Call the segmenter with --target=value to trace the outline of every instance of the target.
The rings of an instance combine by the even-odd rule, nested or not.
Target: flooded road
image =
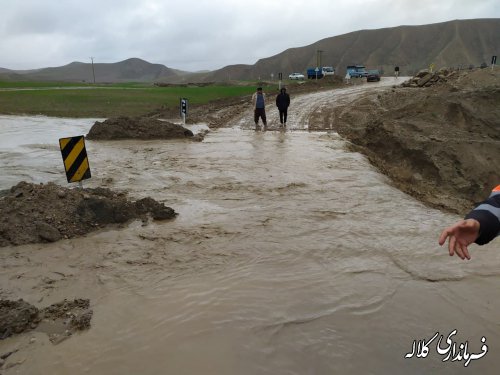
[[[151,196],[180,212],[175,221],[144,225],[140,222],[52,244],[0,248],[0,298],[22,298],[41,307],[65,298],[90,298],[94,312],[91,329],[54,346],[43,332],[34,332],[0,341],[0,354],[20,347],[10,358],[21,363],[2,373],[43,374],[410,374],[434,373],[445,374],[475,373],[496,374],[500,347],[500,247],[498,241],[482,248],[474,247],[470,263],[451,258],[436,244],[440,229],[458,218],[426,207],[391,186],[360,154],[347,151],[346,142],[335,133],[307,133],[310,112],[353,98],[366,90],[382,90],[385,83],[293,97],[289,123],[292,132],[254,132],[250,111],[231,127],[210,132],[202,143],[175,141],[86,142],[93,178],[83,184],[90,187],[101,186],[128,192],[133,199]],[[38,182],[54,181],[66,184],[56,138],[87,132],[94,120],[4,117],[0,117],[0,189],[7,189],[21,179]],[[481,353],[481,339],[484,335],[489,353],[464,367],[464,361],[445,362],[432,343],[427,358],[405,358],[415,340],[430,340],[437,331],[444,336],[443,343],[454,329],[459,331],[452,339],[458,344],[468,341],[470,353]],[[270,128],[277,124],[277,114],[269,107]]]

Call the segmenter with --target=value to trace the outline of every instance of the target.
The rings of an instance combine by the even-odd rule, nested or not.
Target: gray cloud
[[[0,0],[2,12],[0,28],[0,68],[25,69],[63,65],[73,61],[89,61],[90,56],[94,56],[96,62],[115,62],[131,57],[138,57],[154,63],[161,63],[174,68],[186,70],[216,69],[226,65],[238,63],[253,64],[256,60],[276,54],[288,48],[303,46],[324,38],[362,29],[433,23],[456,19],[500,17],[500,3],[496,0],[419,0],[354,0],[346,1],[324,0],[254,0],[250,1],[210,0],[187,1],[155,0],[83,1],[69,0],[26,0],[20,1]]]

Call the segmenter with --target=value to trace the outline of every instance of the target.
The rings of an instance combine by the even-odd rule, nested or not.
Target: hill
[[[474,65],[478,66],[484,62],[489,64],[492,55],[499,54],[500,36],[500,19],[474,19],[472,20],[459,20],[419,26],[402,26],[372,30],[362,30],[324,39],[307,46],[288,49],[274,56],[259,60],[253,65],[236,65],[228,66],[214,72],[206,77],[207,80],[217,81],[231,79],[248,79],[267,78],[273,73],[282,72],[287,75],[292,72],[304,72],[308,66],[316,66],[317,51],[321,49],[323,65],[335,67],[338,73],[344,75],[346,65],[363,64],[368,67],[392,73],[394,66],[399,65],[403,75],[412,75],[433,63],[438,67],[446,66],[451,67]]]
[[[94,63],[95,82],[153,82],[181,74],[182,72],[172,69],[160,64],[153,64],[137,58],[132,58],[116,63]],[[65,66],[40,69],[32,71],[10,71],[6,69],[0,70],[0,78],[7,79],[11,79],[41,81],[59,81],[82,82],[93,82],[93,71],[91,63],[73,62]]]

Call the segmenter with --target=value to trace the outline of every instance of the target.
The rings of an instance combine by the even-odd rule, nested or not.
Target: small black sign
[[[282,73],[280,73],[282,72],[278,73],[279,80],[282,80]]]
[[[492,59],[491,63],[492,65],[496,65],[497,56],[495,54],[493,57],[492,55]]]
[[[181,117],[183,115],[187,116],[188,108],[188,100],[185,98],[181,98],[180,101],[180,113]]]

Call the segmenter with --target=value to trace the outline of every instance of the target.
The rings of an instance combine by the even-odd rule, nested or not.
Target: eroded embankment
[[[482,200],[500,180],[500,154],[500,71],[479,70],[452,74],[427,87],[395,87],[380,94],[366,94],[347,106],[331,108],[326,117],[322,112],[323,121],[328,121],[343,136],[350,140],[356,149],[367,155],[372,163],[392,179],[398,188],[432,206],[459,213],[463,213],[475,203]]]

